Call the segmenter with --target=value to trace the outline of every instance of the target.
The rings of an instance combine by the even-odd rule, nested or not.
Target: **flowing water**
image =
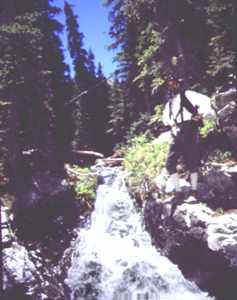
[[[71,300],[197,300],[212,299],[205,293],[199,290],[197,286],[185,279],[177,266],[170,262],[167,258],[163,256],[152,246],[150,236],[144,229],[142,218],[136,210],[133,201],[130,197],[124,183],[124,173],[120,170],[116,168],[107,168],[100,172],[105,182],[98,187],[94,213],[93,211],[90,224],[85,228],[80,230],[78,237],[74,242],[72,256],[72,263],[68,272],[68,276],[65,282],[69,287],[71,291]]]

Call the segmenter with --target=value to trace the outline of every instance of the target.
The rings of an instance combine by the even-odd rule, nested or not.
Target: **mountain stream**
[[[97,188],[97,198],[95,204],[95,208],[91,216],[90,223],[84,228],[79,230],[78,235],[73,244],[71,266],[68,271],[68,275],[65,282],[70,289],[70,300],[175,300],[205,300],[212,299],[207,293],[203,292],[193,283],[185,279],[178,267],[167,258],[161,255],[157,249],[152,245],[150,235],[145,231],[142,217],[137,210],[127,190],[124,179],[126,174],[119,168],[105,168],[99,172],[103,182]]]

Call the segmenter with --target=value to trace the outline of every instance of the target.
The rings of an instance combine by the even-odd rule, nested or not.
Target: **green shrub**
[[[135,136],[146,135],[148,139],[149,138],[151,139],[157,136],[158,132],[164,125],[162,121],[162,116],[164,108],[164,105],[160,104],[155,106],[154,111],[152,115],[149,113],[141,113],[138,118],[137,120],[133,121],[133,122],[130,127],[125,139],[127,141],[131,140]]]
[[[148,113],[144,114],[142,112],[139,116],[139,118],[132,123],[126,136],[126,141],[132,140],[134,136],[136,136],[144,134],[147,136],[151,136],[152,138],[152,127],[150,123],[151,117],[152,116]]]
[[[164,166],[167,158],[168,150],[168,143],[158,144],[148,140],[148,138],[144,135],[136,137],[131,141],[127,151],[124,158],[124,167],[129,173],[127,180],[130,189],[135,195],[139,194],[141,198],[145,197],[147,192],[149,192],[150,188],[153,184],[153,180],[160,172]]]
[[[217,130],[216,124],[215,120],[204,120],[204,126],[200,129],[200,133],[203,138],[207,137],[209,133],[215,130]]]
[[[69,175],[69,182],[72,186],[74,190],[76,195],[76,199],[80,200],[78,201],[82,201],[89,207],[87,208],[92,208],[94,204],[94,202],[96,198],[97,176],[88,168],[83,168],[79,166],[75,165],[66,168]]]
[[[164,107],[164,105],[160,104],[158,105],[154,108],[154,112],[155,112],[152,116],[149,123],[150,125],[154,123],[162,122],[162,118]]]

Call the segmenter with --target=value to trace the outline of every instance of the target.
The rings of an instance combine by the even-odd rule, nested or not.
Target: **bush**
[[[167,157],[169,148],[168,143],[157,144],[149,140],[144,134],[140,136],[136,137],[130,142],[127,151],[125,155],[124,166],[129,173],[127,180],[130,190],[134,195],[139,195],[144,201],[146,194],[150,192],[153,185],[153,180],[161,171],[165,164]]]
[[[94,206],[94,202],[96,198],[97,176],[88,168],[83,168],[79,166],[75,165],[66,168],[69,175],[69,183],[72,185],[76,195],[76,199],[77,199],[85,204],[88,208],[92,208]]]
[[[158,105],[154,108],[154,112],[156,113],[153,114],[149,123],[150,125],[155,123],[162,122],[162,118],[164,107],[164,105],[160,104]]]
[[[126,140],[128,141],[132,139],[135,136],[144,134],[152,136],[152,128],[149,123],[149,122],[151,118],[150,114],[146,113],[147,114],[140,114],[138,120],[136,120],[132,123],[128,132],[126,136]]]
[[[215,120],[204,120],[204,126],[200,129],[200,133],[203,138],[206,138],[208,135],[209,134],[214,131],[218,129],[217,128]]]
[[[150,113],[142,113],[138,116],[140,117],[132,123],[128,132],[126,136],[126,141],[127,141],[131,140],[136,134],[136,136],[145,135],[148,137],[153,138],[157,136],[160,132],[164,126],[163,122],[162,121],[162,116],[164,108],[164,105],[160,105],[155,106],[154,111],[155,112],[151,115]]]

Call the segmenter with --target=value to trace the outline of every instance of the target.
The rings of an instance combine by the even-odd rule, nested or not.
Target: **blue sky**
[[[108,34],[109,30],[110,24],[108,20],[108,15],[109,9],[103,6],[103,0],[66,0],[74,7],[74,12],[78,17],[79,24],[80,30],[85,36],[84,41],[84,45],[87,50],[91,48],[95,56],[95,62],[97,67],[99,61],[102,65],[105,76],[109,76],[116,68],[116,63],[112,63],[115,55],[115,51],[106,49],[112,42]],[[66,36],[65,31],[62,36],[62,40],[64,45],[65,51],[66,62],[70,64],[70,59],[68,54],[66,50],[67,47],[66,42]],[[64,0],[55,0],[53,4],[63,9],[64,4]],[[65,24],[65,20],[63,12],[58,16],[61,23]]]

